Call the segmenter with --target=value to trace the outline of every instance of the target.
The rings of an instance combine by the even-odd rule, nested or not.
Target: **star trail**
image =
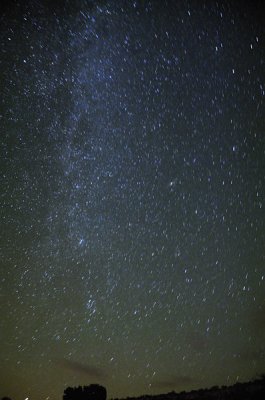
[[[98,383],[108,388],[108,398],[163,393],[245,381],[265,372],[265,203],[265,16],[262,2],[144,0],[82,1],[11,1],[2,8],[0,20],[0,69],[1,73],[0,148],[0,281],[1,349],[0,396],[9,396],[12,400],[37,399],[61,400],[65,387]]]

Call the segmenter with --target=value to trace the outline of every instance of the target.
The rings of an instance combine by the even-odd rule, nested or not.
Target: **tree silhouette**
[[[106,388],[97,384],[91,384],[90,386],[86,386],[82,387],[80,386],[72,388],[73,387],[68,387],[64,392],[63,396],[63,400],[106,400],[107,394]]]

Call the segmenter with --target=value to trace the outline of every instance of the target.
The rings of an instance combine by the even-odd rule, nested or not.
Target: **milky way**
[[[8,396],[15,400],[28,398],[60,399],[66,386],[95,383],[106,385],[109,398],[184,390],[215,385],[227,385],[250,379],[265,371],[265,215],[264,210],[265,166],[265,32],[262,2],[242,2],[241,6],[227,1],[63,1],[52,2],[41,0],[26,2],[13,1],[2,10],[0,23],[1,121],[0,149],[1,187],[0,287],[1,347],[0,396]]]

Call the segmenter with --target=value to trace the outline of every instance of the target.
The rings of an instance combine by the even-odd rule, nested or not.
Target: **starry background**
[[[250,379],[265,371],[265,217],[264,206],[265,170],[265,15],[262,2],[194,1],[41,1],[1,3],[0,77],[1,101],[0,169],[0,213],[1,227],[0,250],[0,329],[1,347],[0,396],[8,396],[15,400],[28,398],[60,399],[66,386],[100,383],[107,387],[108,398],[186,390],[215,385],[227,385]]]

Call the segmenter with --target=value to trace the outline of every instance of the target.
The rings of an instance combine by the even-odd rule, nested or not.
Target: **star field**
[[[29,398],[60,399],[66,386],[99,383],[107,388],[109,397],[124,397],[230,384],[250,379],[265,371],[265,215],[264,211],[265,167],[265,34],[262,2],[243,2],[238,6],[229,1],[203,2],[149,1],[41,1],[24,2],[13,1],[1,11],[0,30],[1,112],[0,158],[1,178],[0,192],[1,230],[0,237],[1,349],[0,396],[8,396],[15,400]]]

